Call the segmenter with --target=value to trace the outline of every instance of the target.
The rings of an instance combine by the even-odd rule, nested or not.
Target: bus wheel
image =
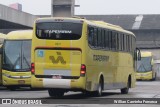
[[[152,81],[156,81],[156,73],[155,76],[152,80]]]
[[[152,80],[151,78],[151,81],[156,81],[156,77],[155,76]]]
[[[49,96],[52,97],[60,97],[64,96],[64,91],[59,89],[48,89]]]
[[[90,97],[91,96],[93,92],[88,91],[84,91],[82,92],[86,97]]]
[[[7,86],[7,90],[8,89],[12,91],[14,91],[19,87],[14,86]]]
[[[103,85],[103,81],[102,78],[101,78],[98,85],[98,89],[99,90],[95,91],[95,96],[99,97],[102,96]]]
[[[130,85],[130,81],[128,79],[127,86],[128,87],[121,89],[121,94],[128,94]]]

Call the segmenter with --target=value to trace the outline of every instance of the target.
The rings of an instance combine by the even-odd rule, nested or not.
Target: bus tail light
[[[83,64],[81,65],[80,76],[85,76],[86,72],[86,66]]]
[[[35,74],[35,64],[33,63],[31,63],[31,73],[34,74]]]

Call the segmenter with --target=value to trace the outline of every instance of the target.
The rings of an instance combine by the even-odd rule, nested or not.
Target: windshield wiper
[[[27,59],[24,55],[23,53],[23,58],[25,61],[29,69],[31,69],[31,67],[28,61],[27,60]]]
[[[13,66],[13,70],[14,68],[20,59],[20,54],[19,56],[16,60]]]
[[[146,70],[146,69],[143,63],[144,62],[141,62],[139,68],[138,67],[137,71],[142,72],[144,68],[144,73]]]
[[[4,55],[5,57],[3,57],[3,60],[4,62],[3,62],[3,65],[7,65],[7,67],[10,67],[11,70],[13,68],[13,65],[10,59],[8,57],[6,54],[4,50]],[[9,66],[8,66],[9,65]],[[6,66],[5,67],[6,67]]]

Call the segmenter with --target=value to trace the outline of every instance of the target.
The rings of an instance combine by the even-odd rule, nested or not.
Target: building
[[[16,9],[10,8],[12,7],[5,6],[0,4],[0,33],[4,33],[6,34],[11,31],[15,30],[26,29],[32,29],[33,25],[34,22],[36,18],[38,18],[37,16],[24,12],[20,11]],[[19,8],[18,6],[17,8]]]
[[[75,0],[50,0],[52,1],[51,6],[51,15],[55,17],[70,17],[74,15],[74,10]]]
[[[19,11],[22,11],[22,5],[18,3],[13,3],[15,4],[11,4],[8,6]]]

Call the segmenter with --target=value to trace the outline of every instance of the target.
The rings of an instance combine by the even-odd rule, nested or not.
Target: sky
[[[76,0],[76,5],[80,5],[80,7],[76,7],[75,10],[75,14],[78,15],[104,15],[121,14],[160,14],[160,0]],[[51,13],[51,0],[0,0],[0,4],[7,5],[14,3],[19,3],[23,5],[23,11],[29,13],[36,15],[50,15]]]

